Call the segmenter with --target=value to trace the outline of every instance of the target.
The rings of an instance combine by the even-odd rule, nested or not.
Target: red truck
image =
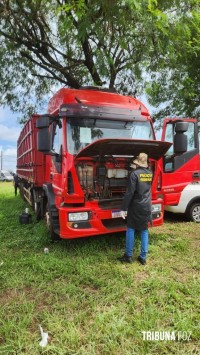
[[[172,145],[169,149],[164,157],[160,162],[162,164],[161,168],[163,172],[162,175],[162,191],[164,199],[165,210],[175,213],[184,213],[189,220],[199,223],[200,221],[200,166],[198,120],[197,119],[185,118],[166,118],[163,126],[162,141],[168,141],[172,143]]]
[[[163,197],[161,189],[162,169],[159,161],[169,148],[172,143],[156,141],[151,118],[149,112],[143,104],[134,98],[105,90],[100,90],[88,87],[77,90],[64,88],[59,90],[49,102],[47,115],[33,115],[25,125],[20,134],[17,145],[17,173],[20,179],[20,193],[34,209],[38,219],[45,218],[50,231],[51,238],[75,238],[124,231],[125,225],[120,212],[122,199],[126,188],[127,178],[130,162],[141,152],[145,152],[149,155],[150,163],[154,176],[152,186],[152,214],[154,227],[163,223]]]

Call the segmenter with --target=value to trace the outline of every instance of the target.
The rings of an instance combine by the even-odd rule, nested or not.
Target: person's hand
[[[121,216],[124,220],[126,218],[127,212],[125,211],[121,211]]]

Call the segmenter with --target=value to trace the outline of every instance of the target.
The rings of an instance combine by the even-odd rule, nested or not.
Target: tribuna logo
[[[190,331],[177,331],[179,332],[171,331],[142,331],[143,336],[143,340],[150,341],[190,341],[192,337],[192,332]]]
[[[143,336],[143,340],[152,341],[174,341],[176,340],[176,336],[174,331],[170,332],[171,331],[142,331]]]

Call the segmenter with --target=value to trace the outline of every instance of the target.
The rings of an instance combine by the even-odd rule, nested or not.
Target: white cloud
[[[0,146],[0,151],[3,151],[3,155],[16,158],[17,154],[17,148],[13,147],[13,146],[5,148],[4,148]]]
[[[21,129],[22,128],[14,126],[12,127],[7,127],[6,125],[0,124],[0,141],[12,142],[16,142],[19,136]]]
[[[2,108],[4,107],[0,107],[0,151],[1,157],[0,168],[7,170],[12,169],[10,170],[16,171],[16,160],[17,150],[16,148],[17,144],[17,140],[19,136],[21,129],[19,125],[16,121],[16,117],[14,113],[12,113],[8,107]]]
[[[11,122],[15,122],[16,120],[16,114],[12,112],[9,108],[9,107],[5,106],[7,107],[0,107],[0,123],[7,122],[7,125],[9,122],[9,126]]]
[[[4,170],[11,170],[16,171],[16,165],[17,155],[17,151],[16,147],[12,146],[3,146],[5,147],[0,146],[1,161],[1,165],[0,168],[2,168]]]

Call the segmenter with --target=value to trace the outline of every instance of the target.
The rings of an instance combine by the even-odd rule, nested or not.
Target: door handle
[[[199,178],[200,178],[200,172],[195,172],[192,174],[192,178],[196,179]]]

